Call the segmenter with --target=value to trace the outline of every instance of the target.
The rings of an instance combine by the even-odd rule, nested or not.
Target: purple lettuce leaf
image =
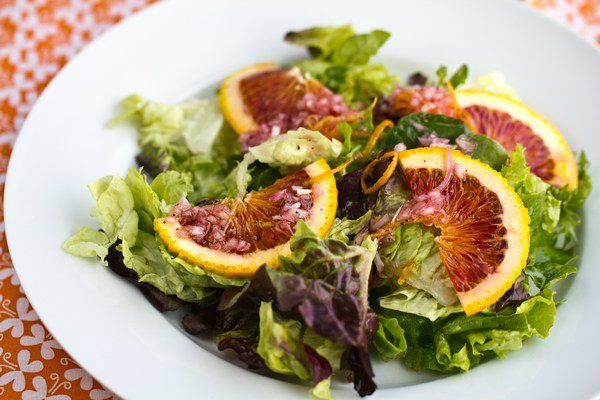
[[[343,176],[337,181],[338,195],[338,217],[342,218],[345,217],[349,219],[357,219],[373,208],[377,199],[377,194],[365,194],[360,182],[364,169],[361,169],[351,172]]]
[[[244,338],[239,338],[231,337],[229,338],[225,338],[219,341],[218,346],[218,351],[233,350],[237,355],[239,360],[245,363],[250,370],[268,370],[268,369],[264,361],[256,350],[256,341]]]
[[[280,311],[287,312],[297,310],[306,324],[321,336],[326,338],[336,343],[342,343],[352,346],[367,348],[369,339],[368,328],[366,324],[368,314],[372,313],[369,308],[365,308],[361,301],[357,296],[360,288],[360,277],[358,272],[351,266],[340,270],[327,281],[319,279],[311,280],[299,276],[280,273],[274,279],[274,286],[278,288],[277,293],[277,305]]]
[[[360,299],[360,274],[351,266],[340,270],[326,281],[321,279],[308,279],[300,276],[274,270],[264,266],[259,269],[250,283],[233,296],[229,296],[225,303],[219,305],[236,308],[237,303],[247,308],[254,302],[257,308],[261,301],[274,301],[276,309],[284,315],[299,319],[319,335],[336,343],[342,343],[351,347],[344,354],[342,368],[350,372],[355,388],[362,396],[370,394],[375,390],[376,386],[373,380],[373,373],[368,352],[368,344],[377,326],[376,314]],[[263,292],[255,292],[256,288],[261,288]]]
[[[312,386],[315,387],[319,383],[324,380],[328,378],[332,375],[332,368],[328,360],[320,355],[310,346],[303,344],[304,349],[308,360],[312,368]]]
[[[375,248],[375,242],[365,241],[364,246],[348,245],[339,240],[318,238],[305,224],[299,223],[291,244],[292,254],[289,258],[281,258],[282,270],[274,270],[265,266],[260,268],[249,283],[241,288],[230,288],[224,291],[219,307],[220,310],[239,309],[256,312],[261,302],[274,302],[277,311],[302,320],[318,334],[334,342],[367,349],[371,332],[375,330],[376,324],[375,317],[368,304],[368,285]]]
[[[373,380],[374,375],[368,351],[362,348],[354,347],[350,347],[342,356],[341,365],[341,369],[350,371],[350,378],[354,384],[354,388],[361,397],[371,395],[376,390],[377,386]]]
[[[418,71],[410,75],[407,80],[407,85],[412,86],[422,86],[426,85],[428,79],[427,76],[422,73]]]
[[[238,337],[255,338],[258,332],[258,316],[252,313],[248,313],[238,309],[232,309],[219,311],[216,304],[208,308],[196,307],[182,319],[182,325],[185,331],[192,335],[202,335],[206,334],[217,335],[221,337],[228,337],[233,336]]]
[[[523,302],[531,298],[530,294],[525,286],[527,279],[526,273],[522,273],[516,280],[512,287],[494,304],[493,309],[497,312],[509,306],[518,306]]]
[[[365,240],[362,246],[350,245],[338,240],[329,238],[323,239],[319,238],[304,224],[300,222],[291,243],[292,255],[281,259],[281,270],[275,270],[264,266],[259,269],[249,283],[241,288],[229,288],[224,291],[219,306],[219,311],[236,310],[243,310],[248,313],[256,313],[262,302],[271,302],[276,311],[286,318],[291,318],[301,321],[318,335],[336,344],[349,346],[343,367],[350,373],[360,394],[365,395],[372,393],[376,387],[373,381],[373,373],[367,347],[378,325],[376,315],[370,308],[368,302],[368,288],[373,258],[376,250],[376,243],[370,240]]]

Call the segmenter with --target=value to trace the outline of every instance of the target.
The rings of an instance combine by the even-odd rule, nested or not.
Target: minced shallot
[[[450,140],[447,138],[439,138],[436,134],[432,133],[430,134],[418,137],[420,144],[425,147],[434,147],[449,148],[453,148],[454,146],[450,144]]]
[[[238,224],[233,223],[235,218],[240,217],[228,204],[216,203],[205,205],[193,206],[184,197],[178,204],[174,206],[171,215],[180,225],[178,234],[182,237],[188,237],[197,243],[215,250],[220,250],[225,252],[243,254],[255,250],[257,246],[246,238],[257,237],[256,233],[247,230],[253,228],[243,225],[241,229]],[[312,204],[311,190],[300,186],[293,186],[276,191],[267,199],[281,211],[277,214],[267,216],[272,223],[270,229],[283,237],[289,237],[294,233],[296,224],[299,219],[305,220],[309,217]],[[245,204],[241,203],[238,212],[244,212]]]
[[[456,173],[456,166],[451,151],[447,149],[446,156],[446,163],[443,180],[433,189],[425,193],[415,196],[408,202],[399,207],[390,222],[399,221],[406,221],[417,220],[421,217],[427,217],[439,213],[443,214],[447,200],[444,191],[448,186],[452,178]]]
[[[251,244],[245,240],[234,237],[227,237],[228,223],[232,215],[232,211],[230,207],[224,204],[218,203],[200,206],[193,206],[184,198],[173,208],[172,217],[176,218],[181,226],[181,230],[180,235],[187,235],[197,243],[208,246],[216,250],[222,250],[226,252],[231,252],[242,253],[251,249]]]
[[[440,114],[454,117],[456,113],[454,97],[446,88],[428,85],[422,86],[417,85],[409,86],[403,86],[397,85],[389,96],[379,103],[376,110],[378,115],[387,118],[397,119],[409,114],[419,112],[434,114]]]
[[[306,93],[297,101],[296,106],[291,114],[287,115],[280,113],[269,121],[260,125],[258,129],[241,134],[239,138],[242,147],[242,151],[247,151],[249,147],[257,146],[273,136],[303,127],[307,127],[307,120],[309,116],[315,116],[319,119],[329,116],[341,116],[356,112],[348,109],[342,96],[331,92],[329,89],[323,88],[318,95],[310,92]]]

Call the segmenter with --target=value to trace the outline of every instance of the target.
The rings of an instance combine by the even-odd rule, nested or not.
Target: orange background
[[[155,0],[0,0],[0,399],[59,400],[81,399],[102,400],[116,397],[75,363],[46,329],[29,303],[20,285],[8,252],[4,230],[3,206],[3,194],[6,170],[12,147],[23,122],[40,93],[62,66],[88,42],[121,19]],[[527,0],[529,5],[567,25],[589,40],[600,45],[600,0]]]

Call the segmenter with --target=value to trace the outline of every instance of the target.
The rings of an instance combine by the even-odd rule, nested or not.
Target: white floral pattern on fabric
[[[23,392],[22,396],[22,400],[69,400],[72,398],[70,396],[62,394],[58,394],[56,395],[52,394],[52,389],[56,389],[54,387],[50,389],[50,393],[48,392],[47,383],[44,377],[40,376],[33,377],[32,383],[35,390],[27,390]]]
[[[40,324],[35,324],[31,326],[31,330],[32,336],[22,336],[20,339],[20,344],[24,346],[29,346],[40,345],[40,353],[42,357],[47,360],[54,358],[55,354],[54,349],[61,349],[61,348],[57,341],[53,339],[51,335],[46,333],[44,327]]]
[[[16,273],[15,269],[11,267],[5,267],[7,268],[0,269],[0,281],[2,281],[8,278],[10,278],[10,284],[14,286],[16,286],[20,285],[20,282]]]
[[[81,389],[88,391],[92,389],[93,385],[93,379],[91,375],[84,370],[80,368],[73,368],[65,371],[64,377],[69,381],[75,381],[80,380],[80,385]]]
[[[4,386],[11,382],[12,382],[12,389],[16,392],[20,392],[24,390],[25,386],[25,373],[36,373],[41,371],[44,365],[38,360],[30,361],[31,353],[27,350],[22,350],[18,352],[17,361],[17,366],[9,361],[10,353],[6,353],[7,357],[3,357],[3,361],[7,363],[6,367],[10,370],[9,371],[0,376],[0,386]]]
[[[112,397],[115,399],[118,399],[118,397],[114,395],[109,391],[105,389],[95,389],[90,392],[90,399],[93,400],[104,400],[108,399]]]
[[[24,328],[23,321],[35,321],[39,319],[36,312],[32,309],[30,311],[30,304],[26,297],[22,297],[17,300],[16,308],[16,312],[9,309],[10,303],[9,299],[4,300],[1,304],[2,310],[0,310],[0,314],[6,314],[10,316],[0,322],[0,332],[10,330],[13,337],[17,338],[22,336],[24,332]]]

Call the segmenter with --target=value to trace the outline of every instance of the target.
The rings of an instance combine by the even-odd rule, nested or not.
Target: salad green
[[[144,290],[151,288],[155,306],[164,312],[183,307],[188,311],[182,323],[188,333],[214,338],[220,350],[233,350],[248,368],[307,381],[315,398],[330,399],[330,382],[336,376],[350,378],[361,397],[376,390],[370,355],[387,362],[402,362],[407,368],[445,373],[463,372],[485,361],[522,348],[524,341],[532,337],[546,338],[551,332],[557,311],[555,284],[577,271],[578,226],[581,222],[580,211],[591,189],[588,161],[583,153],[579,155],[577,188],[554,186],[531,172],[527,150],[521,145],[507,150],[501,143],[484,134],[475,133],[471,124],[458,116],[420,110],[399,115],[392,112],[400,93],[422,90],[432,95],[423,101],[435,102],[469,81],[466,64],[450,75],[446,66],[437,69],[437,82],[426,79],[423,85],[406,85],[383,65],[372,60],[391,35],[381,30],[358,34],[350,25],[335,27],[318,27],[287,33],[285,42],[306,48],[310,57],[293,63],[305,77],[313,77],[334,95],[341,95],[349,111],[335,116],[337,137],[309,128],[308,124],[273,134],[244,151],[217,98],[187,100],[178,104],[164,104],[134,94],[121,101],[122,112],[108,124],[130,123],[136,128],[140,150],[137,159],[140,169],[129,169],[124,176],[107,176],[88,184],[95,203],[90,214],[97,220],[98,228],[82,227],[63,243],[64,251],[77,256],[96,259]],[[498,171],[526,207],[530,220],[530,246],[526,265],[510,289],[490,307],[474,315],[466,316],[439,248],[439,229],[416,220],[397,225],[385,236],[374,236],[414,199],[403,175],[395,172],[375,193],[366,193],[363,180],[366,166],[384,153],[431,146],[456,149]],[[155,221],[167,217],[193,220],[199,237],[205,233],[197,215],[188,210],[213,209],[224,198],[240,201],[320,159],[325,159],[335,171],[338,205],[336,219],[326,235],[317,235],[302,218],[293,219],[293,231],[286,233],[290,252],[279,256],[278,269],[263,265],[250,277],[224,276],[171,251],[155,230]],[[301,196],[312,196],[311,190],[291,186],[286,205],[298,209],[309,203]],[[376,125],[389,118],[393,127],[372,140]],[[481,78],[473,84],[481,86],[490,80]],[[281,214],[269,222],[291,217]]]

